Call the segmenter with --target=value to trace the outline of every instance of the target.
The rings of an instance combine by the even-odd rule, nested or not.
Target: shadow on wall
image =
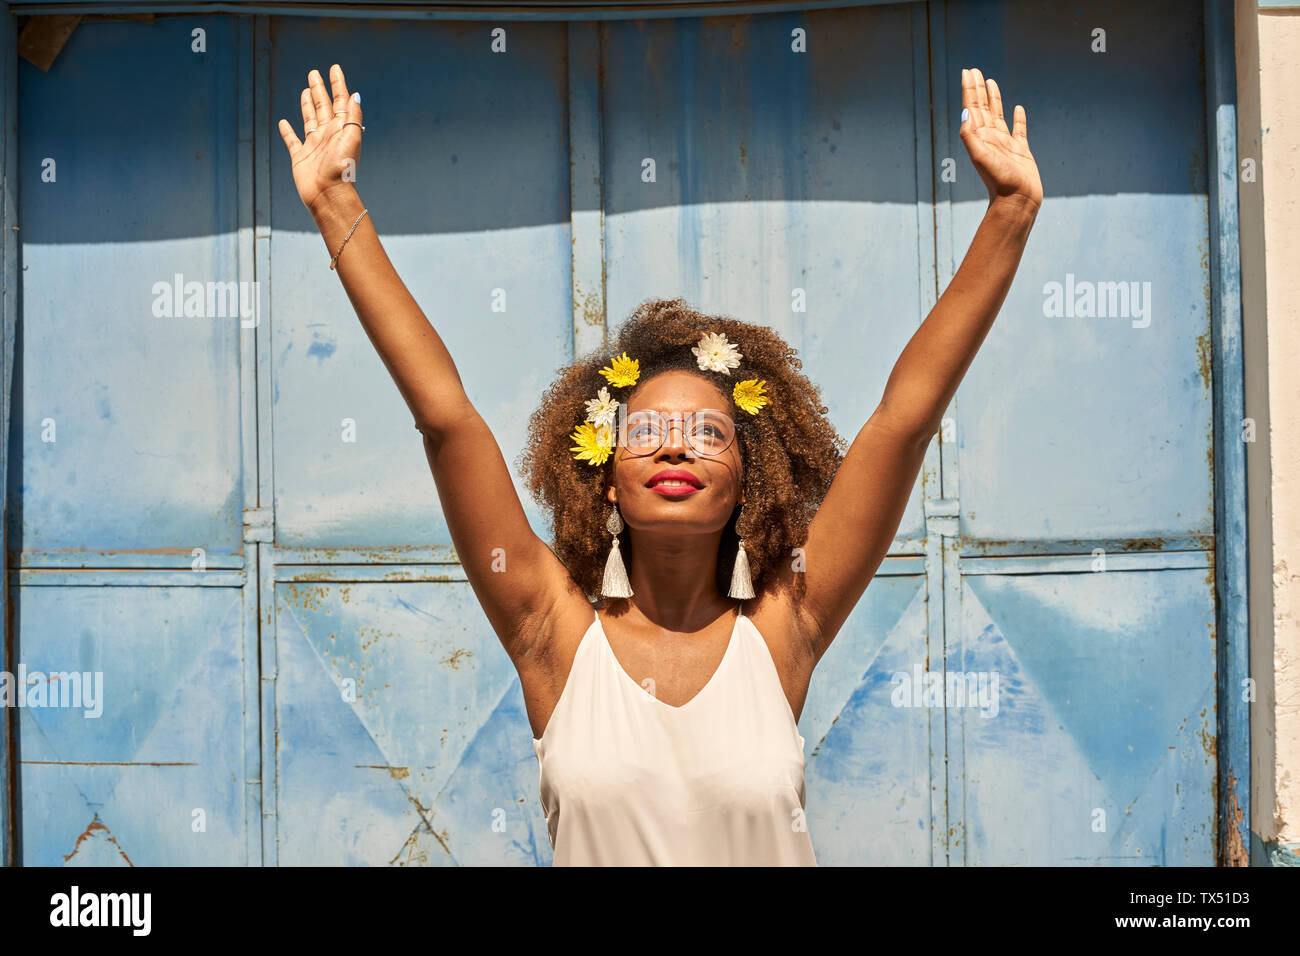
[[[600,25],[602,122],[607,215],[680,204],[759,201],[915,203],[916,140],[913,73],[898,75],[898,46],[926,5],[895,4],[753,16],[608,21]],[[310,69],[342,63],[352,89],[363,91],[367,131],[359,174],[369,203],[383,211],[384,234],[460,233],[569,221],[568,25],[561,21],[499,22],[283,18],[271,18],[269,111],[260,133],[270,144],[273,230],[314,230],[292,187],[286,152],[275,125],[282,116],[302,130],[298,97]],[[30,183],[46,157],[58,158],[60,196],[27,195],[24,242],[115,242],[204,235],[235,228],[226,164],[237,163],[237,30],[252,30],[252,18],[183,14],[140,22],[86,19],[72,33],[47,74],[26,60],[19,63],[19,113],[43,118],[25,127],[19,163]],[[1203,29],[1200,6],[1166,2],[1085,11],[1043,1],[947,4],[945,25],[954,199],[979,201],[986,195],[957,136],[961,67],[977,65],[1028,111],[1030,139],[1049,196],[1205,192],[1204,135],[1184,163],[1151,160],[1169,154],[1160,129],[1204,129]],[[97,111],[69,110],[84,90],[107,87]],[[152,41],[148,58],[137,57],[141,32],[176,34],[172,43]],[[806,29],[808,52],[792,53],[792,30]],[[506,52],[493,52],[491,31],[505,29]],[[193,29],[205,29],[205,52],[191,51]],[[1097,28],[1106,30],[1107,52],[1093,52]],[[68,200],[87,215],[67,217]],[[1042,77],[1071,76],[1044,88]],[[654,182],[642,180],[652,159]]]

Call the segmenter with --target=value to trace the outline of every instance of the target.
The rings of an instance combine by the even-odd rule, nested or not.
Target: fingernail
[[[969,114],[969,108],[963,108],[961,115],[961,123],[967,121]]]
[[[352,95],[352,100],[360,105],[361,99],[359,91],[355,91]]]

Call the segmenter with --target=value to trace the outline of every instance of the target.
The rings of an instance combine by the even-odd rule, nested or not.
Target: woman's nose
[[[682,450],[689,454],[694,454],[686,439],[684,421],[673,419],[667,422],[661,451],[667,449]],[[675,442],[673,436],[675,429],[680,437]]]

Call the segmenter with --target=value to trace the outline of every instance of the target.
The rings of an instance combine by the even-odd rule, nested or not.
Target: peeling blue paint
[[[118,847],[136,863],[195,863],[194,843],[167,828],[202,803],[216,822],[200,863],[542,864],[551,860],[519,682],[460,570],[448,562],[449,535],[407,413],[337,282],[322,281],[322,245],[287,178],[273,119],[295,114],[300,66],[323,51],[349,51],[348,69],[398,112],[366,134],[388,169],[371,188],[384,240],[458,361],[510,460],[545,375],[572,358],[574,326],[569,94],[565,23],[520,22],[524,53],[486,80],[461,24],[287,19],[268,26],[212,16],[204,59],[171,49],[170,23],[83,22],[49,76],[23,64],[20,151],[79,150],[45,120],[91,77],[109,75],[170,115],[204,115],[177,143],[191,178],[180,185],[164,164],[106,193],[103,179],[23,195],[26,313],[19,482],[23,550],[92,547],[124,566],[173,568],[173,577],[109,590],[116,572],[86,573],[82,582],[22,583],[21,646],[52,668],[63,658],[102,664],[132,696],[93,728],[45,714],[20,721],[23,862],[112,861]],[[932,449],[889,558],[819,668],[798,726],[806,741],[810,828],[822,863],[1213,863],[1216,748],[1215,651],[1235,638],[1216,620],[1205,536],[1215,530],[1214,477],[1203,461],[1215,424],[1196,346],[1211,326],[1200,259],[1211,174],[1202,151],[1225,134],[1196,98],[1202,25],[1168,4],[1113,13],[1167,47],[1114,63],[1113,84],[1145,91],[1117,117],[1132,135],[1094,143],[1096,165],[1080,173],[1071,149],[1096,91],[1059,88],[1071,11],[1007,4],[905,5],[602,27],[603,79],[576,77],[605,109],[599,152],[608,325],[649,295],[684,294],[696,307],[768,323],[797,345],[841,432],[851,434],[872,410],[893,360],[946,282],[981,209],[980,188],[952,133],[957,62],[979,53],[1007,90],[1024,89],[1055,213],[1041,221],[1007,306],[954,406],[957,438]],[[103,389],[77,388],[58,345],[80,333],[64,266],[138,279],[255,259],[271,274],[267,328],[129,335],[131,362],[106,352]],[[1157,274],[1179,320],[1132,333],[1077,321],[1047,326],[1035,309],[1042,283],[1065,271],[1104,276],[1140,259]],[[999,671],[1000,714],[893,705],[893,673]],[[67,224],[82,189],[146,202],[114,257],[149,239],[162,251],[123,267]],[[423,181],[431,127],[400,112],[426,94],[464,138],[428,194],[389,184]],[[810,19],[833,43],[814,62],[787,57],[789,26]],[[287,580],[369,550],[384,554],[353,581]],[[1091,537],[1136,545],[1102,574],[1084,572]],[[129,96],[104,119],[123,137],[146,115]],[[31,416],[52,407],[60,421],[60,446],[40,446]],[[230,575],[211,587],[187,569],[198,546]],[[515,310],[496,316],[485,300],[505,267]],[[959,180],[932,190],[935,159],[958,156]],[[1007,52],[1046,43],[1053,76]],[[1152,246],[1145,222],[1197,241]],[[793,285],[816,292],[809,314],[790,309]],[[342,418],[358,421],[358,443],[337,441]],[[639,178],[644,156],[658,157],[656,184]],[[110,662],[101,652],[111,639],[135,652]],[[220,100],[194,114],[193,89]],[[152,82],[160,69],[179,78],[173,90]],[[122,767],[80,767],[84,753]],[[98,480],[69,493],[83,467]],[[410,91],[413,61],[431,67]],[[1199,159],[1185,172],[1160,156]],[[903,84],[900,96],[861,95]]]

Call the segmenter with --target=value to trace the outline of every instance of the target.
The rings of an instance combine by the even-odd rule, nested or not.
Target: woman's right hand
[[[314,68],[308,75],[308,87],[303,89],[300,98],[305,133],[300,141],[288,120],[280,119],[278,128],[290,154],[294,182],[303,203],[314,216],[317,203],[333,189],[354,186],[361,142],[361,126],[362,118],[359,94],[349,95],[341,66],[335,64],[330,68],[333,99],[327,92],[321,75]]]

